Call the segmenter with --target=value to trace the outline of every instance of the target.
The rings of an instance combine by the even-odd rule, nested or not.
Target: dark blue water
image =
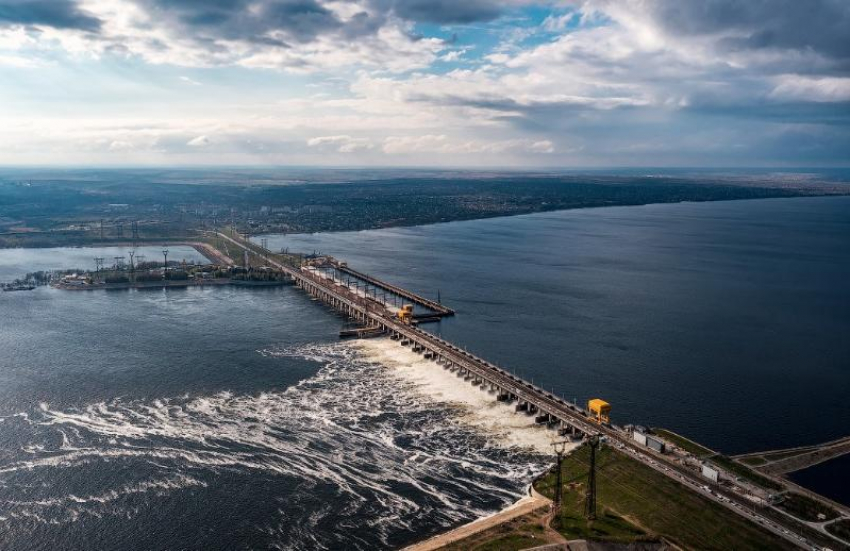
[[[346,233],[268,237],[270,246],[334,254],[363,270],[435,298],[437,291],[459,314],[432,329],[568,398],[602,397],[612,403],[615,423],[635,422],[668,427],[725,452],[734,453],[815,443],[849,434],[850,412],[846,402],[850,379],[850,197],[765,200],[592,209],[417,227]]]
[[[791,480],[799,484],[846,506],[850,506],[850,455],[844,455],[839,457],[790,474]]]
[[[99,292],[64,292],[45,288],[0,296],[0,549],[350,549],[393,548],[495,510],[514,500],[544,459],[519,447],[446,397],[399,374],[386,359],[399,347],[377,343],[371,352],[336,339],[343,320],[293,288],[250,289],[226,288]],[[615,420],[665,425],[728,452],[806,444],[845,435],[850,419],[845,403],[850,372],[848,287],[849,199],[798,199],[590,210],[346,234],[274,238],[272,244],[333,253],[361,269],[433,296],[438,288],[459,314],[433,329],[571,398],[604,397],[613,402]],[[42,268],[79,267],[93,250],[0,251],[0,280]]]
[[[337,341],[343,321],[294,288],[218,288],[137,291],[61,291],[48,288],[0,295],[0,550],[155,549],[392,549],[503,507],[521,495],[532,474],[542,468],[541,456],[500,443],[498,435],[461,422],[462,410],[430,396],[357,349]],[[44,263],[56,268],[63,264],[62,251],[52,251]],[[65,259],[73,266],[78,250]]]
[[[517,499],[532,475],[544,466],[539,455],[501,443],[501,436],[460,421],[465,412],[424,392],[356,348],[337,342],[342,320],[294,288],[217,288],[136,291],[62,291],[44,288],[0,294],[0,550],[150,549],[361,549],[394,548],[501,508]],[[44,267],[76,266],[85,250],[3,251],[7,259],[25,253]],[[0,270],[17,277],[21,265],[10,263]]]

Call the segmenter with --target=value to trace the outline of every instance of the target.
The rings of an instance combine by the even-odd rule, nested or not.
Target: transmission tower
[[[589,437],[587,443],[590,447],[590,464],[588,478],[588,486],[586,496],[585,515],[588,520],[596,520],[596,450],[599,445],[599,435],[594,435]]]
[[[560,524],[562,501],[563,486],[562,475],[563,477],[562,466],[564,455],[568,441],[565,440],[561,441],[551,442],[555,451],[557,460],[556,463],[556,483],[552,508],[554,513],[556,522]]]
[[[135,278],[135,270],[134,257],[136,252],[134,248],[129,251],[130,265],[129,267],[130,271],[130,276],[133,281]]]
[[[103,267],[104,258],[102,257],[95,257],[94,259],[96,266],[96,278],[99,279],[100,275],[101,268]]]

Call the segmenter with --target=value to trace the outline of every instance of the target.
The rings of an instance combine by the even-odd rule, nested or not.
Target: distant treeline
[[[39,246],[99,242],[127,242],[133,239],[168,239],[192,235],[197,228],[221,227],[233,221],[242,232],[305,232],[355,230],[430,223],[586,207],[696,201],[708,201],[850,193],[848,183],[800,177],[697,175],[644,176],[587,174],[570,175],[503,173],[476,174],[468,172],[423,176],[406,173],[364,173],[349,181],[279,185],[287,179],[269,173],[207,174],[203,178],[192,172],[85,171],[64,173],[58,172],[30,181],[22,177],[0,179],[0,246]]]

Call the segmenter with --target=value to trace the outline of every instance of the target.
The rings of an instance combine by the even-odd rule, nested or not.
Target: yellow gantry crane
[[[410,304],[405,304],[398,310],[397,315],[400,321],[406,324],[410,324],[413,318],[414,305]]]
[[[598,423],[603,424],[608,424],[610,421],[610,417],[611,405],[607,402],[599,398],[595,398],[587,401],[587,409]]]

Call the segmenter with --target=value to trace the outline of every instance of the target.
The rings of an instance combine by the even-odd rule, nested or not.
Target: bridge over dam
[[[534,420],[566,436],[598,436],[643,464],[720,506],[748,519],[794,546],[805,548],[823,548],[837,541],[824,532],[814,533],[801,523],[768,507],[756,511],[749,496],[736,489],[715,485],[711,490],[699,473],[689,469],[685,462],[635,442],[632,433],[606,423],[600,423],[590,412],[527,381],[492,363],[418,327],[415,323],[404,322],[390,303],[351,284],[348,280],[327,273],[328,261],[312,266],[296,261],[289,262],[266,249],[237,235],[231,236],[216,231],[216,238],[224,239],[287,274],[297,286],[316,299],[360,323],[363,334],[386,334],[401,345],[406,345],[485,391],[491,391],[500,402],[516,402],[516,411],[535,416]],[[412,300],[413,293],[374,278],[350,269],[336,261],[330,261],[331,268],[364,280],[375,287]],[[419,306],[442,305],[417,297]],[[446,316],[455,312],[443,306]]]

